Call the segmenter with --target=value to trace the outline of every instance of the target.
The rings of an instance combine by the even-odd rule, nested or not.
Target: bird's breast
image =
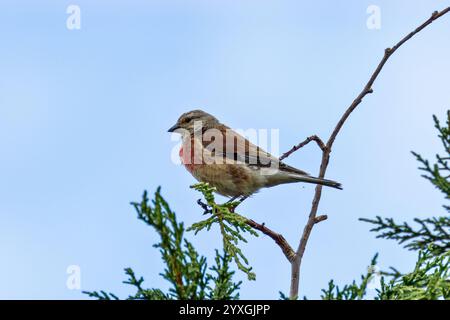
[[[185,139],[183,142],[179,152],[181,162],[186,168],[192,174],[198,167],[203,165],[202,149],[194,139]]]

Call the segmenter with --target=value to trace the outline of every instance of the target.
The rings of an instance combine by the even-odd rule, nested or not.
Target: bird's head
[[[194,110],[182,114],[179,118],[175,125],[170,128],[167,132],[175,132],[179,131],[179,133],[188,132],[191,134],[198,130],[202,130],[207,129],[214,128],[219,122],[215,117],[201,110]]]

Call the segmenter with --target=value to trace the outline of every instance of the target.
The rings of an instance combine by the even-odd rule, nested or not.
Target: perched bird
[[[220,122],[213,116],[201,110],[192,110],[181,115],[175,125],[171,127],[168,131],[182,134],[182,145],[179,153],[182,163],[191,174],[199,181],[208,183],[215,188],[219,194],[230,197],[234,200],[240,197],[247,197],[265,187],[272,187],[280,184],[301,182],[317,184],[342,189],[341,184],[334,181],[312,177],[307,173],[283,163],[277,158],[255,145],[236,132]]]

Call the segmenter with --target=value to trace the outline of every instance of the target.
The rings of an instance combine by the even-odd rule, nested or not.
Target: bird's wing
[[[295,173],[307,175],[307,173],[287,165],[279,161],[280,160],[266,151],[252,143],[240,134],[224,125],[220,125],[216,133],[216,137],[219,133],[222,139],[216,139],[214,132],[208,136],[205,135],[202,142],[204,148],[214,154],[215,157],[221,157],[233,161],[243,162],[251,166],[262,167],[273,167],[278,166],[282,170],[290,171]]]

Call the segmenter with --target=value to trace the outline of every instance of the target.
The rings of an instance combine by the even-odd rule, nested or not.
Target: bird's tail
[[[296,180],[294,181],[309,183],[322,185],[342,190],[343,189],[341,184],[335,181],[314,177],[306,175],[294,174],[290,174],[291,179],[292,178]]]

